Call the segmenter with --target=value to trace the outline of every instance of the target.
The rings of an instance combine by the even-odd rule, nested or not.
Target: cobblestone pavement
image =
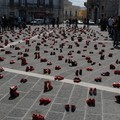
[[[90,29],[83,29],[80,24],[79,29],[75,29],[67,28],[62,26],[58,29],[59,28],[50,29],[39,26],[33,26],[29,27],[24,30],[16,30],[15,33],[7,32],[0,36],[0,66],[5,70],[0,73],[0,120],[32,120],[32,114],[41,114],[45,116],[45,120],[120,120],[120,104],[116,100],[115,96],[119,95],[120,91],[119,88],[114,88],[112,83],[119,83],[120,80],[119,75],[115,74],[115,71],[120,71],[120,54],[119,49],[113,48],[113,42],[108,36],[107,31],[101,32],[97,26],[90,26]],[[19,96],[13,99],[10,99],[10,87],[16,85],[17,85],[19,94]],[[44,82],[47,80],[51,81],[53,88],[50,92],[44,92]],[[40,105],[39,98],[50,98],[52,102],[47,105]],[[73,113],[72,111],[66,112],[64,106],[68,104],[76,106],[76,109]],[[90,106],[86,103],[86,99],[95,99],[95,106]],[[89,92],[90,88],[97,88],[97,95],[90,95]],[[56,75],[64,77],[64,79],[58,81],[54,80]],[[50,69],[52,73],[43,74],[44,69]],[[22,58],[25,58],[27,63],[26,65],[21,65]],[[26,67],[32,66],[34,69],[30,71],[26,72]],[[22,83],[19,81],[24,78],[27,79],[27,83]],[[77,75],[76,71],[82,69],[82,74]],[[77,83],[73,81],[75,77],[81,81]],[[101,60],[101,54],[105,56]],[[96,82],[95,78],[96,80],[101,79],[101,81]],[[56,66],[61,69],[56,70]],[[114,67],[111,70],[110,66]],[[46,58],[46,61],[42,60]],[[105,74],[106,72],[110,75]],[[70,60],[73,62],[71,64]]]

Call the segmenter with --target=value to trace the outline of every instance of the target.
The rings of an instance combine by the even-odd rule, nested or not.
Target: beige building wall
[[[79,18],[79,12],[81,8],[79,6],[75,6],[71,4],[73,3],[67,0],[64,0],[64,19],[67,20],[65,19],[70,19],[71,18],[72,19]]]
[[[118,15],[118,1],[120,1],[120,0],[87,0],[87,5],[86,3],[87,11],[87,16],[90,18],[88,19],[92,19],[96,24],[103,16],[103,18],[107,18],[111,16],[115,16]]]

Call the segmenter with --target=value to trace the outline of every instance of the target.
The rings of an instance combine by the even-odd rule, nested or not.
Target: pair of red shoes
[[[113,57],[113,54],[111,53],[109,53],[108,57]]]
[[[120,70],[115,70],[114,73],[116,75],[120,75]]]
[[[65,78],[62,76],[55,76],[54,80],[63,80]]]
[[[48,69],[43,69],[43,74],[51,74],[51,69],[47,68]]]
[[[41,98],[39,101],[41,106],[42,105],[46,105],[50,103],[51,103],[51,99],[47,98]]]
[[[76,70],[75,75],[77,76],[82,75],[82,69],[78,70]]]
[[[47,62],[47,59],[45,58],[41,58],[40,62]]]
[[[40,57],[40,53],[39,52],[35,52],[34,55],[35,55],[35,59],[39,59]]]
[[[94,108],[95,104],[95,99],[93,98],[94,99],[88,98],[90,99],[86,100],[86,102],[88,105],[89,106],[93,106]]]
[[[100,60],[104,60],[105,59],[105,55],[101,54],[100,59]]]
[[[36,49],[37,52],[38,50],[39,52],[40,48],[37,44]]]
[[[110,72],[105,72],[100,75],[104,76],[110,76]]]
[[[58,56],[58,60],[63,60],[64,56]]]
[[[13,86],[11,87],[10,88],[10,97],[13,98],[18,97],[19,96],[19,92],[17,92],[17,86]]]
[[[65,108],[66,112],[69,112],[71,109],[71,112],[75,112],[76,108],[76,106],[75,105],[71,105],[67,104],[66,106],[65,104]]]
[[[94,79],[96,82],[101,82],[102,80],[102,78],[100,77],[98,77]]]
[[[4,61],[4,57],[0,57],[0,61]]]
[[[48,62],[47,65],[52,65],[52,62]]]
[[[93,68],[86,68],[87,71],[93,71]]]
[[[60,70],[62,68],[59,66],[55,66],[55,70]]]
[[[40,114],[33,114],[32,116],[32,120],[45,120],[44,116]]]
[[[18,52],[18,55],[22,55],[23,53],[22,52]]]
[[[23,78],[19,81],[22,83],[26,83],[27,81],[28,80]]]
[[[118,88],[120,87],[120,83],[115,83],[114,81],[113,86],[113,87]]]
[[[81,79],[79,77],[75,77],[73,81],[76,83],[82,82],[81,81]]]
[[[84,58],[87,60],[91,60],[91,58],[89,57]]]
[[[47,92],[53,89],[53,87],[51,81],[45,81],[44,84],[44,92]]]
[[[5,54],[12,54],[12,52],[10,51],[5,51]]]
[[[27,66],[26,68],[26,72],[31,71],[35,70],[34,69],[34,67],[32,66]]]
[[[110,65],[110,69],[112,70],[116,68],[115,65],[111,64]]]
[[[17,62],[14,60],[10,60],[10,64],[13,64]]]
[[[90,96],[95,95],[97,94],[97,89],[95,88],[90,88],[89,91],[89,95],[92,95]]]
[[[15,50],[20,50],[20,47],[15,47]]]
[[[29,48],[27,48],[26,47],[25,52],[29,52]]]

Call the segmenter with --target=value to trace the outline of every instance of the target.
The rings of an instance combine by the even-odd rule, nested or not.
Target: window
[[[49,0],[49,7],[52,8],[53,6],[53,0]]]
[[[14,6],[14,0],[13,0],[8,1],[10,2],[10,6]]]
[[[77,11],[75,11],[75,16],[77,16]]]
[[[67,17],[67,11],[66,9],[65,14]]]
[[[104,6],[101,7],[102,11],[104,11]]]

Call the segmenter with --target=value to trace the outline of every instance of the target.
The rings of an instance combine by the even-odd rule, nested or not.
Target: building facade
[[[55,17],[55,18],[59,16],[61,21],[63,20],[62,13],[63,15],[63,0],[0,0],[0,9],[1,11],[0,16],[5,15],[7,16],[12,15],[18,17],[18,16],[24,18],[28,21],[29,21],[36,18],[51,18]]]
[[[81,8],[79,6],[75,6],[71,4],[73,3],[68,0],[64,0],[64,19],[66,20],[72,18],[70,19],[75,19],[75,18],[79,19],[79,13]]]
[[[91,19],[96,23],[97,23],[99,19],[103,18],[107,18],[111,16],[116,16],[118,13],[118,4],[119,0],[87,0],[87,4],[86,2],[85,4],[87,8],[87,16],[90,20]]]
[[[120,0],[119,1],[119,3],[118,14],[120,17]]]

